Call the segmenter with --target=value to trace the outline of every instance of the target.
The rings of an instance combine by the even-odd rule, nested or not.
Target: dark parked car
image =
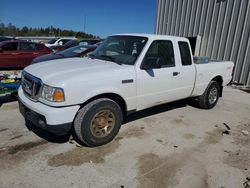
[[[13,40],[13,38],[0,36],[0,42],[11,40]]]
[[[99,45],[97,44],[101,42],[101,40],[99,39],[86,39],[84,40],[71,40],[66,43],[63,45],[59,45],[50,47],[52,50],[56,52],[57,51],[61,51],[75,46],[80,45]]]
[[[22,69],[27,66],[30,65],[33,59],[39,56],[51,53],[51,49],[47,48],[45,45],[37,43],[24,41],[18,40],[14,40],[16,41],[5,41],[0,43],[0,69]]]
[[[41,56],[34,59],[33,58],[32,64],[41,62],[56,59],[68,58],[75,57],[81,57],[85,56],[90,52],[94,51],[97,47],[96,45],[90,45],[84,46],[86,45],[80,45],[82,46],[77,46],[70,48],[69,48],[65,50],[53,53],[46,55]]]

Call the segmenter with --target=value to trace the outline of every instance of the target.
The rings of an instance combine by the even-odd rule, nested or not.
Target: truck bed
[[[218,75],[221,75],[221,77],[223,81],[223,86],[227,85],[231,80],[232,78],[232,70],[234,65],[233,62],[229,61],[223,61],[211,60],[207,63],[201,64],[195,64],[196,70],[197,76],[196,74],[195,85],[194,90],[192,95],[194,96],[198,96],[203,94],[203,93],[207,87],[207,84],[214,78]]]

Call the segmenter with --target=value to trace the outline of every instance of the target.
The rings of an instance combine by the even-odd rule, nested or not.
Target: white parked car
[[[134,34],[111,35],[87,58],[74,58],[55,60],[29,66],[24,69],[22,76],[22,86],[19,90],[19,102],[20,110],[26,120],[31,122],[35,125],[58,134],[66,134],[73,130],[81,141],[89,146],[97,146],[105,144],[111,141],[117,134],[123,121],[124,115],[137,111],[161,104],[190,97],[194,98],[198,101],[201,108],[208,109],[213,108],[222,94],[223,87],[229,83],[232,77],[233,63],[228,61],[214,62],[212,61],[206,64],[194,64],[189,42],[186,38],[158,35]]]
[[[64,45],[64,44],[73,39],[76,39],[74,38],[56,38],[49,40],[47,44],[46,42],[45,44],[47,47],[58,46]]]

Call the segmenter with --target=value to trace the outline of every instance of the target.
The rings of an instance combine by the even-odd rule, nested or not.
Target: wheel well
[[[101,94],[96,96],[89,99],[85,102],[82,105],[81,103],[81,107],[82,107],[89,103],[90,102],[99,98],[108,98],[114,101],[119,105],[122,110],[123,114],[126,114],[127,108],[126,102],[125,101],[120,95],[112,93],[104,93],[106,94]]]
[[[220,93],[220,97],[222,97],[223,85],[223,80],[221,76],[217,76],[213,78],[212,81],[217,81],[219,83],[221,91]]]

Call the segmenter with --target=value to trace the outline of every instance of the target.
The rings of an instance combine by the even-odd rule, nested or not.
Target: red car
[[[18,40],[14,41],[8,41],[0,42],[0,70],[18,69],[22,69],[27,66],[31,64],[32,60],[37,57],[43,55],[48,54],[52,52],[52,50],[45,46],[45,45],[37,43]]]

